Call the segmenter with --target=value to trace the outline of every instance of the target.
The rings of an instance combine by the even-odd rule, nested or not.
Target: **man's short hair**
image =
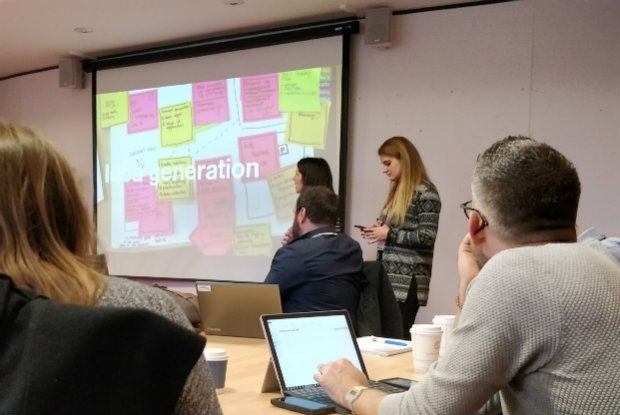
[[[338,213],[338,200],[337,196],[332,190],[325,186],[304,186],[301,191],[297,200],[296,207],[297,213],[302,207],[306,209],[307,215],[312,223],[326,225],[335,226],[337,221]]]
[[[574,165],[559,152],[547,144],[522,136],[510,136],[493,144],[479,157],[475,167],[472,188],[474,193],[498,227],[498,231],[510,240],[518,240],[528,235],[565,230],[575,226],[580,193],[580,181]]]

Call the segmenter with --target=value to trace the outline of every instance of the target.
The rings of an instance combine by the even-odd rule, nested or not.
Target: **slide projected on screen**
[[[291,226],[297,197],[293,181],[297,161],[304,157],[323,157],[329,162],[337,184],[339,153],[341,66],[332,65],[299,68],[218,79],[205,78],[194,82],[127,90],[96,92],[97,136],[97,219],[100,248],[107,255],[111,274],[198,279],[262,280],[286,230]]]

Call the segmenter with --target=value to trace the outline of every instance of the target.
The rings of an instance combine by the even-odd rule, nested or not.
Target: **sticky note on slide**
[[[272,252],[272,247],[271,228],[269,223],[264,224],[239,226],[235,227],[233,250],[234,255],[239,256],[265,256],[270,257]]]
[[[301,70],[284,72],[279,73],[279,110],[283,112],[290,112],[303,111],[318,112],[320,109],[320,89],[321,67]]]
[[[140,237],[169,235],[174,232],[173,209],[171,202],[157,203],[157,208],[148,216],[139,220],[139,229],[138,233]]]
[[[108,128],[112,126],[127,123],[129,118],[128,105],[128,92],[118,92],[116,93],[99,94],[97,98],[99,101],[98,110],[99,108],[99,128]]]
[[[159,200],[179,200],[192,198],[192,182],[195,177],[195,173],[193,165],[192,157],[180,157],[176,158],[167,158],[159,160],[159,178],[157,186],[157,196]]]
[[[190,235],[190,242],[200,250],[203,255],[210,256],[217,256],[226,254],[232,248],[233,242],[233,228],[228,226],[219,226],[215,225],[211,226],[203,226],[201,225],[194,230]]]
[[[190,142],[193,140],[191,103],[187,103],[179,104],[166,107],[160,109],[161,143],[161,147],[173,146]]]
[[[193,120],[195,125],[205,125],[229,121],[228,93],[227,80],[214,81],[197,83],[192,84]]]
[[[275,213],[278,219],[284,221],[293,219],[293,208],[296,202],[297,196],[293,179],[296,172],[296,165],[291,165],[280,170],[272,174],[268,177],[269,188],[271,195]]]
[[[249,136],[239,137],[238,142],[239,154],[240,162],[245,164],[258,163],[258,173],[257,177],[242,178],[243,182],[265,179],[270,174],[278,170],[280,166],[278,143],[277,142],[277,134],[275,132]]]
[[[329,118],[329,113],[331,104],[327,101],[323,101],[320,106],[321,110],[318,112],[294,112],[289,114],[289,119],[286,132],[286,142],[311,146],[318,149],[325,149],[327,129]]]
[[[158,110],[158,100],[157,89],[129,95],[129,122],[127,128],[128,134],[132,134],[156,129],[159,127]]]
[[[150,185],[148,177],[144,177],[141,181],[135,181],[131,180],[124,183],[124,218],[126,222],[131,222],[138,221],[149,216],[157,207],[157,200],[154,186]]]
[[[241,78],[241,95],[243,118],[243,122],[250,122],[276,118],[281,117],[278,107],[278,74],[266,74],[268,75],[250,76]]]

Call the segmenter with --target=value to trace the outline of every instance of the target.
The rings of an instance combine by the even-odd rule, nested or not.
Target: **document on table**
[[[357,339],[360,350],[363,354],[368,354],[386,356],[407,352],[412,350],[411,342],[399,339],[386,338],[371,336],[364,336]]]

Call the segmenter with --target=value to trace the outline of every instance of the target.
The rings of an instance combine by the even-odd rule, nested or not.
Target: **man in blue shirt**
[[[337,195],[326,186],[304,186],[297,200],[293,226],[293,240],[279,249],[273,258],[271,268],[264,283],[279,284],[284,312],[316,311],[321,310],[346,309],[354,320],[361,291],[362,269],[363,262],[361,249],[358,243],[347,235],[336,233],[335,228],[337,217]]]

